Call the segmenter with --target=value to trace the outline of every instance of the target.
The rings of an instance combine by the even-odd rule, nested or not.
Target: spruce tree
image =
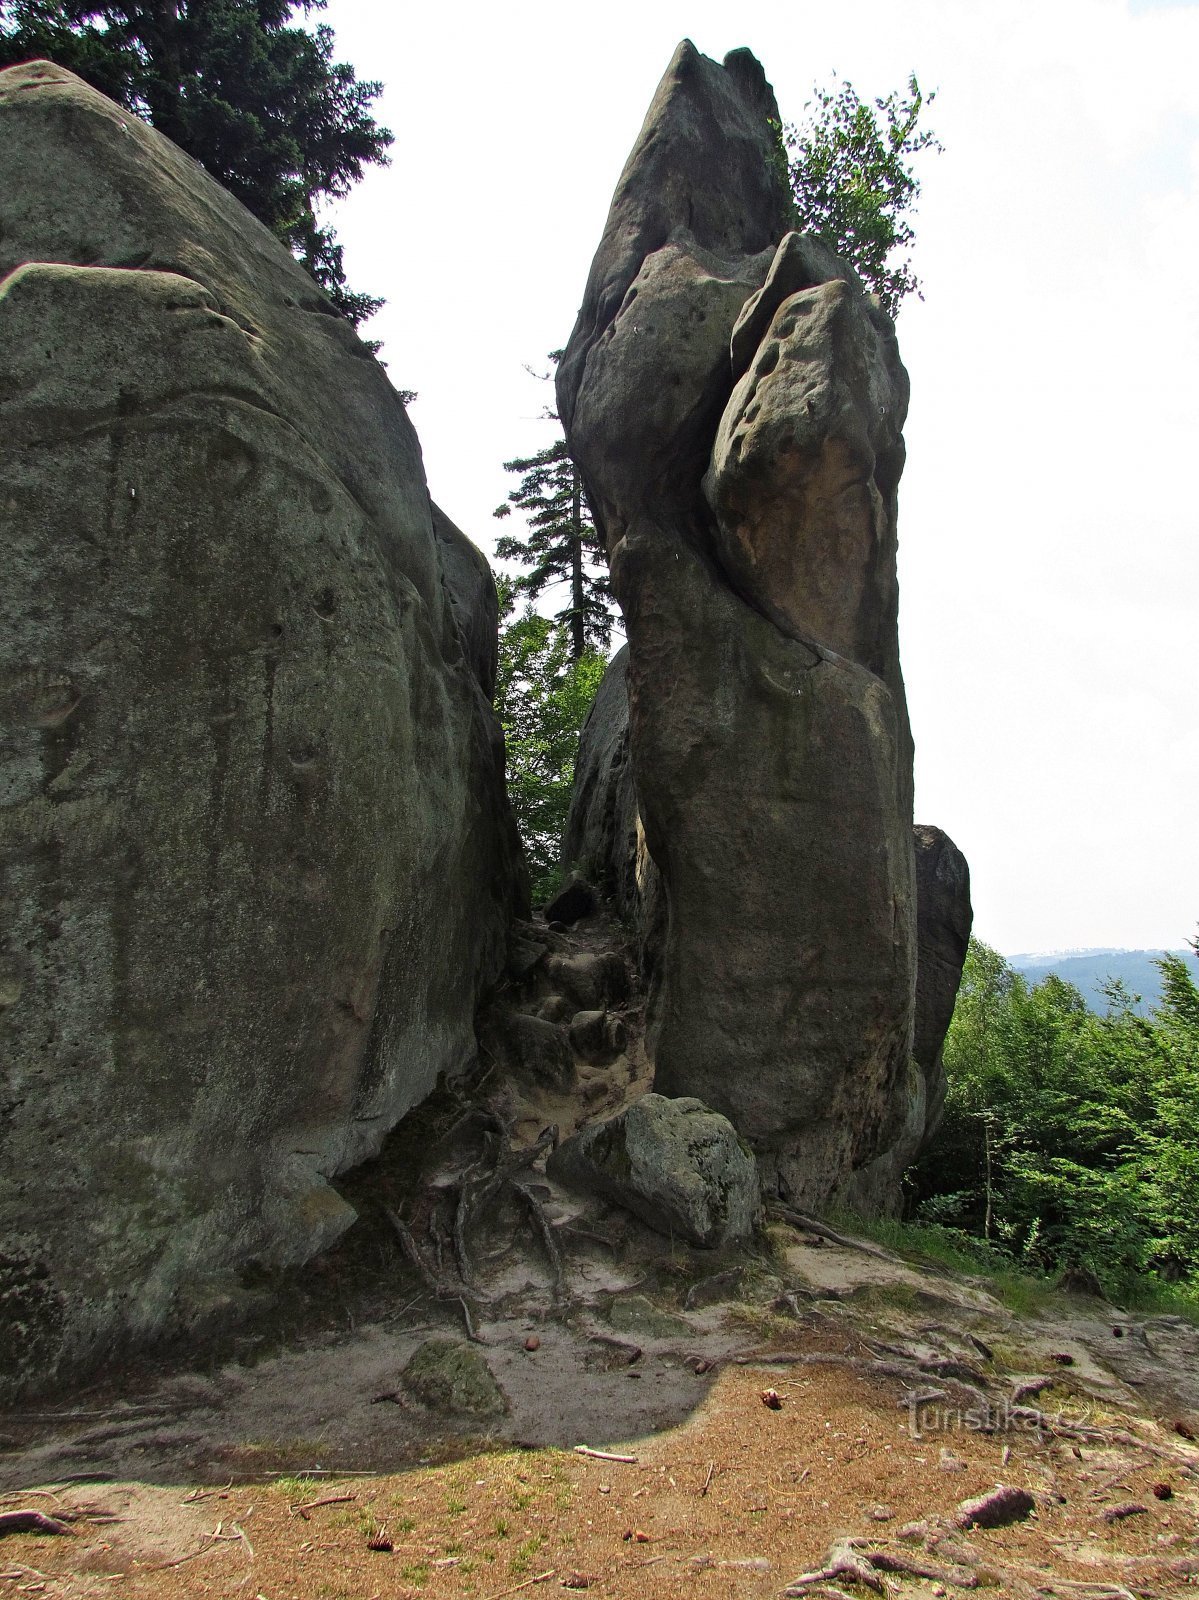
[[[504,462],[504,471],[520,475],[520,482],[493,514],[500,519],[510,516],[513,505],[526,515],[528,537],[504,536],[496,540],[495,553],[501,560],[512,560],[531,569],[514,580],[516,590],[535,601],[547,587],[569,584],[569,600],[554,618],[569,631],[571,659],[578,662],[589,648],[609,648],[613,626],[606,558],[587,500],[580,475],[568,452],[565,438],[560,436],[534,455]],[[558,423],[556,412],[546,408],[542,418]],[[563,352],[555,351],[548,358],[555,364]]]
[[[322,10],[326,0],[0,0],[0,68],[37,57],[54,60],[157,128],[202,165],[290,248],[342,312],[358,324],[383,302],[347,287],[340,244],[319,219],[320,203],[344,196],[369,164],[385,164],[392,134],[377,124],[369,108],[382,90],[379,82],[359,82],[351,66],[333,61],[333,31],[323,24],[312,31],[289,24],[294,11]]]

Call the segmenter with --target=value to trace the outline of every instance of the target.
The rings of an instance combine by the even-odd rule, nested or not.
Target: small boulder
[[[561,994],[551,993],[542,1000],[537,1010],[537,1016],[549,1022],[556,1024],[569,1023],[576,1014],[576,1006],[571,1000]]]
[[[574,1064],[565,1028],[543,1017],[512,1011],[503,1019],[497,1043],[504,1059],[513,1072],[526,1079],[560,1088],[568,1087],[574,1078]]]
[[[482,1355],[471,1345],[459,1340],[430,1339],[420,1345],[403,1370],[402,1379],[405,1388],[424,1404],[438,1411],[492,1419],[505,1414],[508,1409],[506,1397]]]
[[[546,948],[543,943],[514,931],[509,936],[506,966],[508,975],[513,981],[519,983],[525,981],[533,972],[546,954]]]
[[[627,1031],[621,1019],[601,1010],[576,1012],[570,1023],[569,1040],[574,1054],[592,1065],[607,1065],[618,1057],[624,1049],[627,1041]]]
[[[1001,1527],[1026,1518],[1036,1509],[1036,1503],[1031,1493],[1021,1487],[997,1485],[993,1490],[976,1498],[963,1501],[959,1504],[954,1520],[956,1526],[963,1529]]]
[[[615,1331],[641,1339],[656,1340],[686,1340],[696,1335],[695,1325],[678,1315],[655,1305],[647,1296],[640,1294],[615,1295],[606,1309],[606,1321]]]
[[[549,1158],[547,1174],[570,1188],[599,1195],[626,1208],[659,1232],[705,1248],[746,1239],[751,1234],[760,1199],[757,1166],[727,1119],[694,1098],[671,1099],[651,1092],[607,1120],[586,1127],[558,1147]]]
[[[578,871],[573,871],[568,876],[563,885],[544,907],[544,916],[547,923],[557,922],[569,926],[592,914],[596,910],[597,898],[593,887]]]
[[[597,953],[582,952],[571,955],[557,955],[548,959],[547,968],[552,984],[572,995],[581,1009],[600,1010],[610,1003],[620,1003],[628,994],[628,977],[623,961],[614,951]]]

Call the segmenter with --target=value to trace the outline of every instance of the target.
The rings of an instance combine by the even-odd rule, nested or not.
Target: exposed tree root
[[[467,1337],[474,1342],[485,1343],[477,1328],[478,1308],[488,1304],[475,1284],[469,1237],[475,1221],[504,1191],[509,1191],[531,1212],[553,1273],[555,1302],[567,1293],[565,1262],[555,1232],[535,1191],[518,1178],[557,1142],[557,1128],[548,1128],[532,1145],[515,1151],[511,1148],[507,1129],[493,1110],[470,1111],[457,1121],[438,1144],[447,1149],[464,1133],[481,1124],[483,1151],[455,1180],[426,1186],[411,1203],[411,1221],[405,1221],[393,1208],[383,1207],[383,1214],[396,1236],[404,1256],[434,1298],[460,1306]],[[446,1214],[447,1202],[453,1202],[452,1217]],[[425,1249],[418,1242],[418,1232],[425,1238]]]

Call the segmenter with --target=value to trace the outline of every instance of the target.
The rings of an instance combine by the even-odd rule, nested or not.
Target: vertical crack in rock
[[[896,506],[908,388],[891,323],[849,268],[815,240],[788,231],[788,204],[776,152],[777,104],[758,62],[743,49],[716,64],[685,41],[675,53],[622,175],[558,377],[559,410],[604,536],[628,635],[629,740],[638,829],[631,827],[627,784],[581,763],[589,796],[572,824],[571,848],[580,851],[605,793],[623,810],[608,840],[641,831],[662,883],[651,1044],[659,1092],[697,1097],[726,1115],[753,1144],[768,1189],[819,1206],[898,1141],[911,1120],[916,918],[912,833],[912,749],[897,640]]]

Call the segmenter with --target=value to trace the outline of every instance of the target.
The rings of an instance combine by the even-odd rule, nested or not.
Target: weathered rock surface
[[[618,1003],[626,997],[628,990],[628,975],[621,957],[614,951],[591,952],[583,951],[572,954],[551,956],[547,963],[547,972],[552,983],[577,1001],[580,1009],[601,1010],[611,1002]]]
[[[574,1067],[566,1028],[552,1018],[511,1010],[499,1010],[487,1019],[482,1031],[485,1046],[492,1056],[504,1063],[515,1076],[526,1081],[558,1088],[567,1088],[573,1079]]]
[[[0,601],[0,1107],[0,1384],[41,1381],[122,1341],[186,1328],[248,1261],[298,1262],[338,1236],[354,1215],[325,1180],[374,1151],[397,1118],[474,1054],[472,1016],[479,987],[500,971],[517,858],[490,709],[494,596],[482,557],[430,506],[416,437],[384,371],[274,238],[177,148],[59,68],[41,62],[0,73],[0,480],[5,572]]]
[[[684,42],[666,73],[620,182],[558,378],[559,410],[603,532],[628,635],[629,754],[645,844],[661,876],[667,908],[651,1041],[658,1089],[669,1095],[695,1095],[727,1117],[755,1148],[767,1187],[816,1206],[899,1137],[907,1110],[916,945],[911,816],[912,749],[898,658],[895,519],[908,387],[891,324],[845,265],[789,229],[771,122],[779,113],[758,62],[742,50],[715,64]],[[596,801],[579,807],[570,839],[611,860],[628,852],[605,845],[600,812],[626,837],[634,814],[610,704],[581,775]]]
[[[922,1142],[930,1140],[940,1124],[947,1087],[943,1062],[943,1046],[951,1022],[972,928],[969,867],[963,854],[945,832],[938,827],[918,824],[914,829],[917,894],[918,957],[913,1056],[924,1078],[927,1110]]]
[[[749,1238],[759,1206],[759,1184],[755,1163],[728,1120],[694,1098],[672,1099],[652,1092],[603,1122],[592,1123],[557,1147],[547,1163],[547,1175],[568,1187],[604,1197],[626,1208],[659,1232],[708,1248]]]
[[[582,870],[606,892],[618,911],[638,932],[642,967],[648,975],[653,970],[664,936],[664,904],[658,871],[649,853],[639,812],[629,742],[628,649],[626,644],[610,661],[582,731],[563,846],[563,863]]]
[[[624,1050],[627,1040],[627,1031],[621,1019],[601,1010],[577,1012],[571,1020],[569,1031],[570,1046],[575,1055],[587,1062],[599,1065],[609,1064]]]
[[[896,1209],[901,1175],[934,1136],[942,1115],[946,1086],[942,1050],[953,1012],[972,925],[968,863],[951,839],[936,826],[914,825],[918,946],[913,1044],[906,1082],[904,1120],[894,1141],[881,1155],[853,1172],[837,1193],[838,1200],[866,1213]],[[564,858],[570,864],[572,847],[591,863],[624,916],[643,927],[642,962],[651,974],[656,968],[664,932],[663,920],[648,913],[643,896],[661,905],[660,878],[647,851],[642,830],[621,826],[620,817],[637,816],[637,798],[628,754],[627,648],[610,662],[596,702],[605,706],[602,718],[589,718],[582,732]],[[595,781],[612,750],[625,752],[609,769],[619,780],[602,784]]]
[[[478,1348],[459,1340],[431,1339],[421,1344],[405,1366],[402,1376],[404,1387],[426,1406],[444,1413],[481,1419],[497,1419],[508,1411],[508,1403],[502,1390]]]

